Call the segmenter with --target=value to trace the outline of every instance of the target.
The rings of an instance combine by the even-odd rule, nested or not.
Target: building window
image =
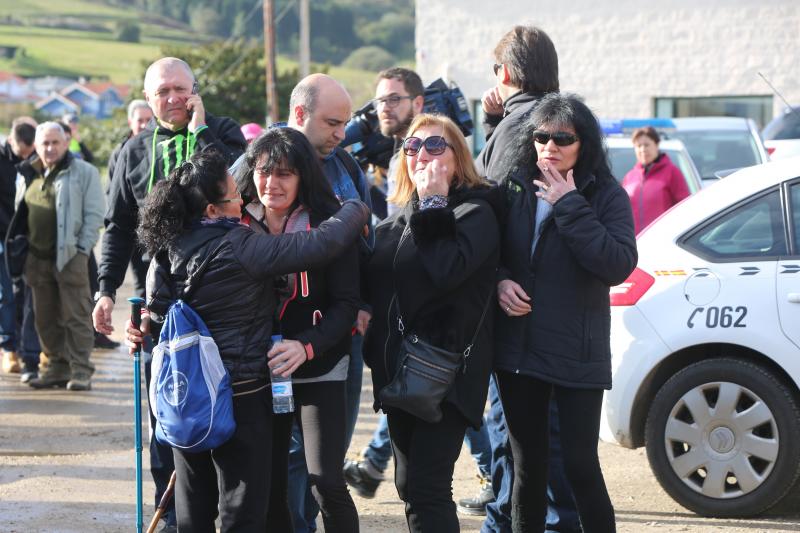
[[[754,120],[760,129],[773,118],[773,106],[772,95],[768,96],[730,96],[708,97],[677,97],[655,98],[655,116],[659,118],[671,118],[705,116],[728,116],[750,118]]]

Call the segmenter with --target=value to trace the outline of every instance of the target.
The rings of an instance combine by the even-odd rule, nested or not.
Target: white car
[[[605,140],[612,174],[620,183],[628,172],[636,165],[636,159],[632,139],[628,136],[608,136]],[[673,164],[680,169],[686,181],[688,189],[692,195],[702,187],[702,179],[689,154],[682,142],[678,140],[663,139],[659,144],[659,151],[668,155]]]
[[[646,446],[650,465],[663,488],[681,505],[702,515],[724,517],[748,516],[760,513],[800,488],[800,258],[800,157],[744,168],[681,202],[650,225],[638,236],[639,264],[627,281],[611,290],[611,336],[613,388],[605,394],[601,438],[632,448]]]

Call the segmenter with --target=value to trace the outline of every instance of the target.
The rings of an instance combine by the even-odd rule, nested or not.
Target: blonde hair
[[[412,137],[418,129],[428,126],[437,126],[443,129],[443,135],[454,152],[456,164],[452,185],[472,188],[488,183],[477,172],[466,140],[460,130],[451,119],[443,115],[433,114],[420,114],[415,117],[408,129],[407,137]],[[394,191],[386,200],[401,207],[407,204],[411,199],[415,190],[415,186],[408,172],[404,154],[401,154],[396,173],[396,185]]]

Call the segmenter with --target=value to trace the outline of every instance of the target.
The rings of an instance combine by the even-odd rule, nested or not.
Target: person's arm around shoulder
[[[247,230],[233,251],[235,256],[250,275],[257,279],[309,269],[326,264],[355,242],[368,218],[369,211],[365,204],[357,200],[347,200],[338,212],[310,231],[279,235],[261,234]]]

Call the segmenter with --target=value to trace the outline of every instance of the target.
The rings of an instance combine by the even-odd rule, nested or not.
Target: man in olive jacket
[[[36,128],[35,147],[38,159],[32,166],[35,172],[25,178],[26,190],[12,221],[9,236],[28,235],[28,249],[23,274],[32,291],[36,326],[42,349],[49,359],[48,368],[38,377],[28,382],[34,388],[66,387],[69,391],[88,390],[94,369],[89,360],[93,344],[88,266],[89,254],[97,241],[105,205],[99,174],[95,167],[69,154],[66,134],[58,123],[46,122]]]

